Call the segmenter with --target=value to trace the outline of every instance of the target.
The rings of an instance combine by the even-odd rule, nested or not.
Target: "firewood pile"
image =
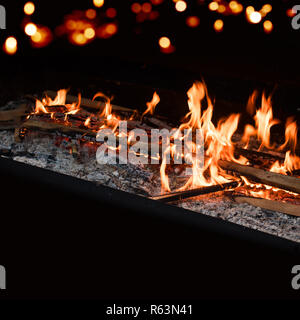
[[[0,156],[65,174],[150,198],[156,201],[162,201],[204,214],[213,216],[295,241],[300,242],[300,159],[297,155],[298,149],[296,123],[289,119],[286,124],[284,143],[271,142],[270,129],[278,121],[273,118],[270,99],[263,95],[260,109],[253,110],[255,96],[250,97],[247,110],[253,113],[256,126],[246,126],[243,134],[237,132],[238,115],[234,115],[222,120],[215,126],[211,121],[212,104],[209,98],[204,84],[196,83],[188,93],[188,104],[190,111],[181,124],[172,123],[165,117],[155,115],[155,109],[160,100],[156,92],[151,102],[148,102],[144,114],[132,109],[111,104],[111,99],[100,93],[96,94],[93,99],[70,96],[64,89],[58,92],[48,91],[41,96],[26,96],[21,100],[11,102],[0,109]],[[190,162],[183,155],[181,163],[177,163],[173,152],[169,163],[166,163],[166,152],[160,139],[157,157],[152,152],[152,129],[170,131],[169,150],[175,145],[176,135],[186,129],[193,133],[198,129],[203,130],[204,167],[196,166],[195,148],[189,149]],[[136,150],[136,157],[155,158],[155,163],[122,163],[120,147],[122,137],[118,127],[121,121],[126,121],[127,130],[141,129],[150,143],[146,150],[146,154]],[[98,140],[98,135],[101,129],[111,129],[117,144],[114,148],[107,143],[107,149],[116,149],[117,162],[107,154],[104,164],[98,161],[97,150],[107,142]],[[130,153],[138,140],[133,138],[128,134],[126,153]],[[192,139],[191,144],[197,147],[197,143]],[[186,167],[192,169],[187,173]]]

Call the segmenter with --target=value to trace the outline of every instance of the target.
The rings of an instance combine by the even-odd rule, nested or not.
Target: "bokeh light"
[[[159,45],[160,47],[165,49],[171,46],[171,42],[169,38],[164,36],[165,37],[161,37],[159,40]]]
[[[256,24],[260,22],[262,18],[261,14],[259,12],[255,11],[253,12],[251,12],[249,16],[249,21],[254,24]]]
[[[263,25],[265,33],[271,33],[273,29],[273,25],[271,21],[267,20],[265,21],[264,21]]]
[[[27,15],[32,15],[35,11],[35,6],[33,2],[27,2],[24,6],[24,13]]]
[[[209,9],[209,10],[213,11],[217,11],[219,7],[219,6],[218,2],[214,1],[210,3],[208,7]]]
[[[133,12],[136,14],[138,14],[140,11],[141,13],[142,7],[139,3],[133,3],[131,6],[132,13]]]
[[[226,8],[225,5],[222,4],[218,6],[217,12],[222,14],[226,12]]]
[[[102,7],[104,4],[104,0],[93,0],[93,4],[97,7]]]
[[[195,27],[199,26],[200,22],[200,19],[196,16],[189,16],[191,17],[187,17],[186,22],[187,25],[192,28],[197,28]]]
[[[150,13],[152,9],[152,7],[151,3],[145,2],[142,6],[142,11],[145,13]]]
[[[36,33],[32,36],[31,37],[31,43],[33,47],[38,48],[44,47],[48,45],[52,40],[53,38],[51,30],[47,27],[43,26],[38,26],[37,29]]]
[[[28,23],[25,27],[25,33],[29,36],[33,36],[37,31],[37,26],[33,23]]]
[[[88,39],[93,39],[95,36],[95,30],[93,28],[89,27],[90,28],[85,29],[84,34],[84,36]]]
[[[224,30],[223,29],[224,24],[222,20],[220,19],[219,19],[215,21],[214,25],[214,29],[216,32],[220,32]]]
[[[6,53],[10,55],[14,55],[17,51],[17,41],[15,37],[8,37],[5,42],[4,44],[4,48],[3,48]]]
[[[108,8],[106,11],[106,16],[109,18],[115,18],[117,14],[117,12],[115,8]]]
[[[86,17],[89,19],[94,19],[96,18],[97,14],[96,10],[92,9],[88,9],[87,11],[86,9]]]
[[[186,10],[187,6],[186,2],[181,0],[177,1],[175,5],[175,9],[179,12],[184,12]]]

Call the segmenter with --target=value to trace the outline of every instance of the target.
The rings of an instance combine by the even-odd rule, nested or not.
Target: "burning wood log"
[[[249,177],[254,181],[268,185],[300,194],[300,179],[295,177],[289,176],[260,169],[254,168],[249,166],[243,165],[233,162],[223,160],[219,160],[218,164],[225,170],[230,171],[236,172],[243,176]]]
[[[277,160],[281,161],[285,159],[285,154],[282,154],[278,152],[264,152],[256,151],[248,149],[239,148],[235,148],[235,153],[239,155],[245,156],[246,158],[250,159],[254,157],[261,159],[270,159]]]
[[[36,119],[30,119],[28,120],[22,124],[22,128],[35,129],[39,129],[47,131],[56,130],[58,130],[64,133],[78,133],[96,137],[97,133],[93,131],[86,128],[87,129],[80,128],[71,124],[69,125],[61,124],[61,123],[45,121],[41,121]]]
[[[98,101],[94,101],[90,99],[84,98],[82,98],[81,101],[81,106],[84,107],[88,108],[95,109],[99,110],[99,107],[104,107],[105,105],[102,101],[102,103]],[[136,110],[128,108],[115,105],[112,104],[112,110],[115,111],[127,112],[132,113],[136,112]],[[78,101],[78,97],[70,95],[67,95],[67,98],[66,103],[77,103]],[[50,91],[45,91],[45,95],[46,95],[52,99],[55,99],[56,95],[57,97],[57,92],[48,90]]]
[[[169,202],[186,199],[200,195],[218,192],[238,187],[238,186],[240,182],[238,181],[232,181],[234,182],[224,183],[226,184],[215,185],[188,190],[173,192],[172,192],[165,194],[152,197],[150,198],[153,200],[158,200],[164,202]]]
[[[172,130],[172,127],[167,124],[163,121],[159,119],[152,117],[147,117],[147,121],[148,121],[152,124],[156,125],[159,128],[167,129],[168,130]]]
[[[263,198],[259,198],[243,196],[233,196],[232,198],[235,202],[240,203],[247,203],[251,205],[265,209],[279,212],[295,216],[300,216],[300,206],[298,205],[282,202],[264,199]]]

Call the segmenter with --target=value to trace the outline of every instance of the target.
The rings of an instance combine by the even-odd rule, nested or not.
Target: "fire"
[[[100,97],[101,98],[104,100],[104,105],[105,105],[103,110],[98,117],[103,118],[106,120],[106,124],[105,124],[99,129],[108,128],[112,128],[112,129],[114,132],[117,128],[120,120],[117,116],[112,113],[112,110],[111,99],[102,93],[100,92],[98,92],[93,98],[93,100]]]
[[[193,139],[187,143],[188,154],[185,154],[185,162],[191,164],[190,176],[187,176],[188,180],[179,190],[183,190],[229,182],[237,179],[237,178],[225,172],[219,165],[219,160],[225,160],[242,164],[247,164],[249,160],[244,157],[235,158],[235,145],[232,141],[232,137],[235,133],[239,124],[239,114],[232,114],[228,117],[220,120],[216,127],[212,121],[213,111],[214,107],[208,94],[206,86],[204,82],[197,82],[187,91],[189,111],[185,117],[185,121],[173,135],[171,140],[180,137],[184,140],[185,136],[180,135],[183,131],[185,135],[200,129],[203,136],[204,152],[205,157],[202,162],[197,156],[197,151],[200,147],[197,140]],[[261,106],[256,110],[255,106],[258,95],[256,90],[250,97],[248,102],[247,109],[250,114],[254,115],[255,127],[249,124],[245,126],[243,140],[247,148],[251,136],[256,137],[260,143],[258,150],[264,148],[277,151],[288,149],[285,155],[285,159],[283,163],[275,162],[269,170],[276,173],[287,174],[300,169],[300,158],[295,153],[297,142],[297,126],[295,121],[290,118],[287,120],[285,132],[285,141],[281,146],[276,148],[275,144],[271,144],[271,128],[280,121],[276,119],[274,119],[271,100],[271,96],[262,95]],[[168,169],[167,156],[170,152],[173,158],[182,157],[181,150],[177,152],[174,144],[170,143],[170,147],[165,152],[162,156],[162,160],[160,170],[162,192],[171,192],[169,177],[167,173]],[[257,196],[263,196],[268,199],[281,190],[267,185],[251,183],[245,177],[241,177],[245,186],[244,190],[248,195]]]
[[[178,129],[174,129],[170,134],[168,147],[163,150],[162,155],[155,155],[156,159],[161,161],[160,169],[161,185],[162,192],[171,191],[171,185],[168,173],[170,168],[169,155],[173,163],[171,169],[176,165],[176,159],[185,160],[185,168],[190,170],[185,176],[186,182],[177,190],[183,190],[231,182],[241,179],[230,174],[220,167],[221,159],[245,165],[249,162],[248,158],[235,156],[235,144],[231,139],[238,129],[240,114],[233,114],[219,120],[215,126],[213,122],[214,105],[210,97],[205,83],[199,81],[194,83],[187,92],[187,103],[189,110]],[[256,104],[259,92],[255,91],[248,100],[247,111],[252,115],[255,122],[255,127],[249,124],[245,126],[242,140],[247,148],[251,137],[257,138],[259,144],[258,150],[266,149],[274,151],[286,151],[284,161],[276,161],[266,170],[286,175],[300,169],[300,157],[296,155],[298,130],[296,121],[292,118],[287,119],[285,129],[285,141],[279,147],[271,141],[271,128],[280,122],[273,115],[271,96],[262,95],[260,106],[256,110]],[[99,112],[94,114],[83,110],[77,117],[85,117],[80,126],[84,126],[95,132],[104,128],[112,129],[116,137],[121,138],[121,133],[117,129],[122,119],[113,113],[112,99],[99,91],[93,98],[93,102],[99,99]],[[64,122],[69,125],[68,116],[80,113],[81,95],[70,101],[77,101],[70,104],[66,103],[67,99],[67,89],[58,90],[56,98],[51,98],[46,95],[42,100],[37,99],[33,114],[49,114],[54,121],[59,121],[60,117],[55,115],[56,111],[53,107],[58,106],[57,112],[65,114]],[[266,185],[251,183],[246,177],[241,177],[243,181],[243,192],[253,196],[262,196],[268,199],[281,190]],[[153,115],[160,100],[158,93],[154,92],[153,96],[142,116],[148,114]],[[134,141],[134,136],[129,134],[126,141],[130,147]],[[136,113],[126,120],[137,120]],[[139,154],[148,158],[148,154]],[[116,149],[119,153],[120,145]],[[94,107],[98,107],[97,103]],[[184,151],[180,147],[184,147]]]
[[[54,100],[47,96],[41,100],[41,101],[37,99],[36,101],[35,114],[46,113],[50,113],[47,109],[47,107],[54,106],[65,106],[67,110],[65,113],[66,115],[71,114],[76,114],[80,109],[81,100],[81,96],[79,93],[78,97],[78,101],[76,104],[75,102],[71,104],[66,104],[66,100],[67,92],[69,90],[63,89],[62,89],[57,92],[57,95]]]
[[[270,141],[270,135],[271,135],[270,131],[272,126],[279,123],[279,120],[273,118],[273,113],[271,99],[271,95],[267,98],[264,92],[262,96],[261,107],[256,111],[256,115],[254,116],[255,124],[255,128],[250,125],[246,125],[242,141],[248,146],[251,136],[256,136],[261,142],[260,146],[257,151],[259,151],[264,147],[271,149],[273,148]],[[255,102],[257,95],[256,90],[249,99],[247,109],[249,113],[253,113],[253,109],[255,108]]]
[[[147,107],[146,111],[142,114],[142,117],[147,114],[150,113],[152,116],[154,113],[155,109],[157,105],[160,101],[160,98],[156,92],[154,92],[152,100],[149,102],[147,102]]]
[[[235,159],[234,154],[234,146],[231,140],[232,136],[237,129],[239,119],[239,115],[234,114],[227,118],[219,121],[216,128],[212,121],[213,109],[213,105],[207,91],[206,85],[202,82],[197,82],[187,91],[188,101],[188,105],[190,112],[185,116],[186,122],[182,124],[172,137],[175,138],[185,129],[188,135],[198,129],[203,136],[203,140],[205,147],[205,157],[204,162],[196,155],[201,146],[193,141],[188,141],[187,145],[188,153],[185,160],[192,162],[192,174],[184,186],[180,190],[230,182],[236,178],[228,175],[218,166],[218,159],[224,159],[242,163],[246,162],[246,158]],[[160,171],[161,175],[162,191],[170,191],[169,180],[166,171],[166,157],[164,154]],[[205,100],[208,107],[203,111],[203,106]]]

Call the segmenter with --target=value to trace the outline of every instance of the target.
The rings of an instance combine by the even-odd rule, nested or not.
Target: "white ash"
[[[222,219],[250,228],[288,239],[293,241],[300,242],[300,217],[291,216],[277,212],[267,210],[247,204],[237,204],[224,197],[223,192],[208,196],[201,196],[178,203],[178,206],[186,209]]]
[[[51,136],[36,137],[27,139],[20,143],[14,142],[14,135],[13,131],[0,131],[0,149],[11,150],[11,159],[72,176],[121,190],[145,196],[157,195],[160,191],[160,182],[158,166],[152,165],[145,166],[139,165],[125,165],[113,164],[101,165],[96,162],[96,155],[88,157],[84,151],[81,158],[79,159],[64,148],[56,147]],[[193,211],[219,218],[247,227],[258,230],[294,241],[300,242],[300,218],[291,216],[276,212],[264,210],[247,204],[238,204],[226,199],[222,193],[217,193],[204,196],[201,196],[186,200],[177,204],[180,207]]]

